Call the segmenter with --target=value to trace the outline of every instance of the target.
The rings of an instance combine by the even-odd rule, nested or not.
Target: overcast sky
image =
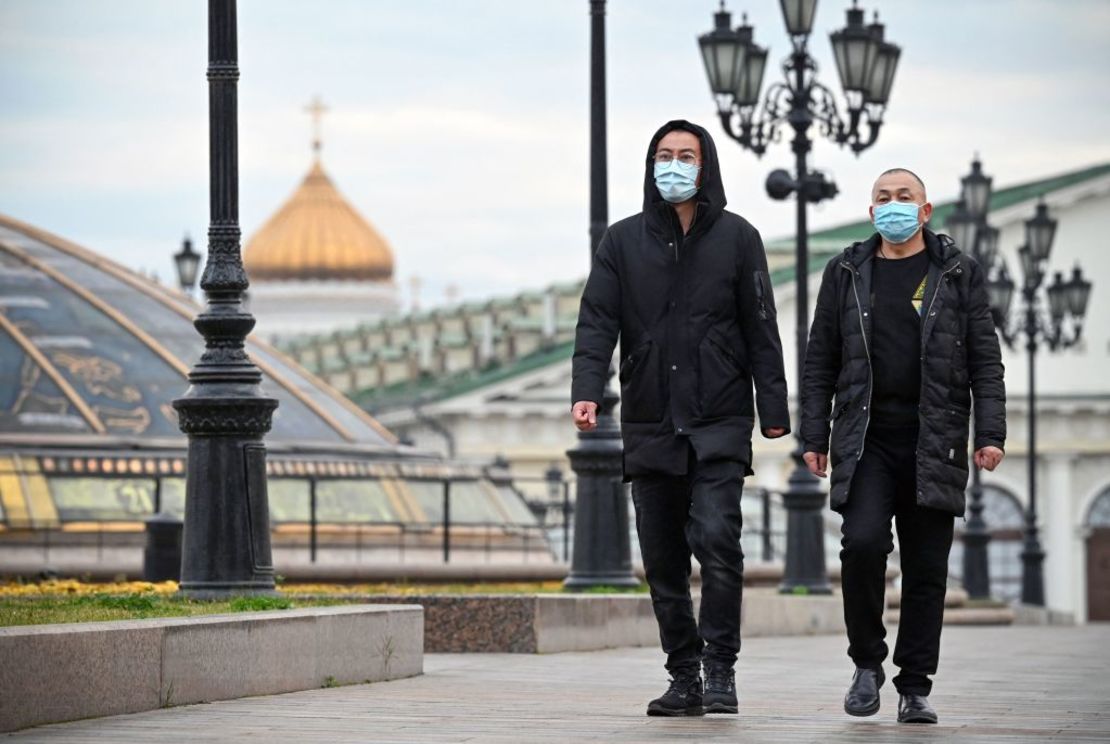
[[[397,277],[405,291],[413,274],[424,278],[424,304],[440,301],[449,282],[470,299],[581,277],[588,255],[588,0],[239,0],[241,222],[246,240],[299,184],[311,161],[307,102],[318,93],[332,110],[324,119],[324,165],[342,192],[388,238],[396,253]],[[131,266],[173,276],[169,257],[186,229],[202,243],[207,224],[206,3],[136,0],[0,0],[0,211],[63,235]],[[976,151],[998,187],[1110,160],[1110,0],[933,0],[929,2],[869,1],[862,7],[879,10],[889,38],[904,49],[880,141],[859,158],[819,140],[810,162],[834,176],[842,194],[810,212],[815,228],[864,216],[874,174],[898,164],[919,172],[937,201],[953,196]],[[665,120],[682,116],[703,124],[717,137],[730,205],[771,238],[792,233],[793,203],[770,201],[762,187],[767,171],[792,162],[787,141],[774,145],[761,161],[728,140],[719,127],[699,57],[695,36],[710,29],[717,0],[609,0],[608,9],[610,221],[640,210],[643,151],[652,132]],[[788,44],[776,1],[726,2],[735,15],[747,9],[758,41],[772,50],[767,80],[776,79]],[[824,84],[839,90],[827,33],[843,25],[846,1],[821,0],[812,45]]]

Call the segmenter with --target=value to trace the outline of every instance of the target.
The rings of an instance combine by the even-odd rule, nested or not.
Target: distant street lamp
[[[173,255],[179,284],[182,291],[191,297],[197,281],[201,254],[194,251],[191,239],[186,234],[183,241],[181,250]]]
[[[733,31],[723,0],[712,31],[698,38],[704,65],[724,131],[744,148],[761,157],[770,143],[778,140],[783,124],[793,128],[794,175],[781,168],[770,172],[765,187],[772,199],[783,200],[793,194],[797,201],[796,234],[796,307],[797,388],[800,392],[808,333],[808,285],[809,271],[807,205],[835,196],[838,187],[822,173],[808,170],[807,157],[813,146],[808,132],[813,123],[819,123],[821,135],[858,154],[876,143],[889,97],[901,49],[884,39],[884,26],[877,21],[865,26],[864,11],[854,6],[847,11],[847,26],[829,35],[847,105],[847,119],[842,118],[833,92],[816,80],[817,64],[807,49],[818,0],[781,0],[781,8],[793,50],[782,66],[786,81],[773,83],[766,91],[761,110],[757,110],[768,51],[754,42],[754,29],[745,21]],[[827,500],[816,477],[810,474],[803,461],[803,447],[799,431],[793,457],[796,464],[782,498],[788,514],[786,566],[780,592],[830,593],[824,554],[822,511]]]
[[[968,252],[981,266],[985,276],[989,276],[997,258],[999,230],[989,225],[987,219],[992,193],[992,178],[983,173],[980,161],[977,156],[973,159],[971,173],[961,179],[961,196],[945,223],[945,230],[960,249]],[[968,510],[969,514],[963,536],[963,586],[971,598],[981,599],[990,597],[990,575],[988,545],[992,536],[984,519],[983,491],[979,469],[972,462],[969,467],[971,475]]]
[[[1047,311],[1041,304],[1038,293],[1046,274],[1045,265],[1052,250],[1057,223],[1049,214],[1047,206],[1042,199],[1033,218],[1026,220],[1026,243],[1018,250],[1023,276],[1021,291],[1023,305],[1014,320],[1009,314],[1015,287],[1004,262],[987,285],[991,308],[1003,340],[1013,350],[1024,333],[1028,355],[1028,502],[1025,514],[1025,538],[1021,556],[1023,564],[1022,603],[1044,606],[1043,550],[1038,537],[1036,479],[1036,414],[1035,357],[1040,344],[1046,345],[1051,351],[1071,347],[1079,341],[1092,285],[1083,276],[1080,267],[1076,266],[1070,279],[1065,280],[1061,272],[1055,272],[1053,282],[1045,288]]]

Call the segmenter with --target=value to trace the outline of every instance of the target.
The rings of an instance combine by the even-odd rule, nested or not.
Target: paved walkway
[[[424,742],[640,742],[707,741],[792,743],[797,742],[1110,742],[1110,625],[1075,628],[949,628],[945,630],[941,669],[932,698],[942,721],[937,727],[900,725],[895,722],[896,694],[885,686],[881,713],[869,719],[851,719],[841,711],[841,697],[851,669],[840,637],[761,638],[745,641],[738,678],[741,697],[741,715],[675,719],[646,718],[643,705],[665,687],[659,652],[647,648],[548,655],[434,655],[426,657],[426,675],[414,679],[213,703],[43,727],[9,735],[14,744],[33,742],[155,742],[159,744],[206,742]]]

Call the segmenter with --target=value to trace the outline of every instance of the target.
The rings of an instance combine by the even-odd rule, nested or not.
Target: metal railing
[[[761,562],[768,563],[782,560],[785,555],[786,519],[780,496],[767,488],[744,488],[742,496],[742,509],[745,515],[741,538],[748,556],[758,555]],[[577,485],[574,479],[554,479],[542,476],[521,476],[513,478],[513,485],[543,484],[547,492],[545,498],[525,498],[527,503],[547,533],[552,546],[559,545],[563,561],[569,563],[573,541],[573,512],[576,499],[573,495]],[[636,537],[634,509],[630,507],[630,534],[634,562],[639,562],[639,545]],[[744,508],[750,505],[755,508]]]
[[[441,515],[425,521],[383,520],[320,520],[317,485],[332,478],[315,476],[308,478],[308,519],[270,519],[276,546],[298,549],[299,525],[307,529],[305,549],[310,563],[318,562],[322,549],[351,545],[359,561],[365,550],[394,550],[402,563],[409,552],[420,551],[426,555],[434,544],[443,563],[450,563],[457,552],[483,555],[488,563],[498,554],[518,553],[524,563],[536,556],[539,545],[544,545],[552,560],[569,563],[572,556],[577,483],[574,477],[554,479],[550,476],[490,477],[488,472],[485,477],[463,478],[405,476],[404,481],[436,484],[440,490]],[[741,500],[744,522],[741,538],[747,556],[768,564],[785,558],[786,516],[780,493],[761,487],[746,487]],[[513,491],[531,512],[536,521],[507,518],[498,520],[460,519],[453,495],[453,486],[481,482]],[[85,539],[80,542],[102,554],[108,536],[125,534],[120,517],[109,519],[83,519]],[[29,530],[40,534],[36,540],[21,539],[24,545],[38,544],[47,558],[52,549],[66,544],[73,531],[55,527]],[[155,514],[162,508],[162,476],[153,476],[152,499]],[[827,518],[825,540],[830,551],[839,535],[838,526]],[[634,517],[628,523],[634,562],[640,562]],[[343,537],[322,543],[321,534]],[[527,486],[543,485],[527,494]]]

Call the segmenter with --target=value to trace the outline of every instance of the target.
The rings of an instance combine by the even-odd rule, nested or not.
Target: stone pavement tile
[[[908,726],[895,723],[897,697],[890,683],[884,688],[882,712],[870,719],[853,719],[842,713],[841,698],[852,671],[843,637],[752,638],[744,643],[738,673],[742,715],[676,719],[646,718],[645,703],[666,687],[661,652],[650,648],[542,655],[428,655],[425,676],[404,680],[214,703],[38,728],[12,735],[13,744],[32,742],[157,742],[295,742],[299,744],[358,742],[492,742],[771,742],[775,744],[863,742],[967,742],[998,744],[1013,742],[1110,742],[1110,625],[1075,628],[945,628],[941,665],[932,698],[942,720],[939,726]]]

